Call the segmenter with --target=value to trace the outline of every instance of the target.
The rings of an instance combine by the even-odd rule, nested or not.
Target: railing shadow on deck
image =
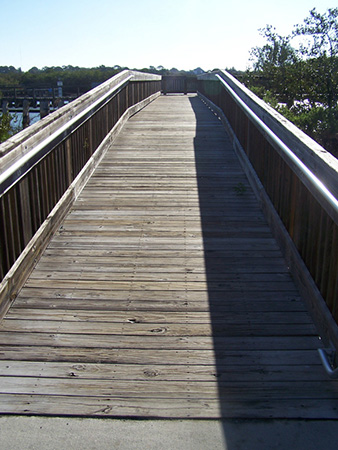
[[[195,156],[205,261],[206,278],[216,364],[221,414],[221,418],[235,417],[239,409],[248,408],[248,417],[261,416],[282,417],[306,417],[300,401],[294,393],[295,385],[302,389],[302,369],[305,380],[309,364],[317,365],[319,360],[316,347],[318,336],[285,263],[282,254],[272,234],[229,140],[218,118],[196,97],[191,97],[190,102],[196,116]],[[213,127],[213,137],[208,136],[209,126]],[[283,399],[283,389],[287,392],[288,400]],[[298,372],[295,379],[292,364]],[[279,390],[279,396],[274,394],[274,389]],[[211,115],[215,120],[208,124]],[[225,422],[224,433],[226,438],[227,431]]]
[[[300,130],[261,100],[225,71],[220,71],[202,77],[199,81],[199,91],[203,99],[218,115],[230,135],[235,150],[243,166],[276,239],[280,246],[292,274],[312,316],[325,342],[326,350],[320,354],[328,373],[332,377],[338,376],[338,372],[329,367],[332,355],[337,354],[338,344],[338,292],[337,288],[338,276],[337,240],[338,232],[338,189],[337,184],[338,160]],[[337,361],[333,362],[333,367],[337,366]]]

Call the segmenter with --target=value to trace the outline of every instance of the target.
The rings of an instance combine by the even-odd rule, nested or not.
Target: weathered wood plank
[[[54,311],[57,317],[59,308],[66,309],[70,314],[72,310],[81,310],[83,313],[92,311],[111,312],[126,311],[126,300],[107,300],[100,298],[96,298],[94,303],[91,299],[82,298],[80,299],[72,298],[70,302],[67,298],[54,298],[47,297],[20,298],[16,303],[15,307],[11,310],[15,315],[14,311],[23,309],[22,313],[19,312],[17,317],[29,318],[33,314],[36,309],[43,309],[48,318],[48,311]],[[250,314],[251,312],[262,313],[271,311],[272,307],[277,311],[294,312],[305,311],[304,305],[300,302],[288,301],[278,301],[273,302],[264,300],[255,302],[241,303],[237,300],[227,300],[226,305],[221,301],[213,305],[213,312],[216,318],[226,314],[244,312]],[[182,312],[187,313],[202,312],[209,313],[210,309],[210,304],[206,301],[183,302],[171,300],[130,300],[128,304],[128,310],[130,314],[137,314],[137,316],[143,312]]]
[[[186,273],[195,274],[205,274],[206,268],[204,259],[191,259],[184,260],[181,258],[164,258],[156,257],[152,258],[136,257],[134,259],[121,257],[101,258],[79,257],[56,257],[52,258],[44,258],[43,263],[38,264],[36,267],[42,277],[44,273],[49,273],[55,270],[55,263],[60,263],[59,272],[77,272],[104,273],[109,274],[118,273],[129,274],[137,270],[138,273],[146,273],[150,272],[153,274],[170,273],[182,274]],[[252,273],[287,273],[287,267],[279,260],[256,258],[251,258],[250,262],[245,261],[243,264],[243,258],[234,258],[232,264],[222,264],[222,258],[214,258],[208,262],[208,269],[217,271],[217,275],[227,274]]]
[[[166,390],[167,382],[159,380],[155,382],[128,380],[114,380],[114,384],[110,380],[102,379],[99,384],[93,384],[92,380],[82,379],[74,377],[66,379],[34,377],[6,377],[1,380],[1,394],[31,394],[82,397],[86,396],[124,398],[127,391],[130,398],[171,399],[209,399],[214,400],[218,397],[222,400],[238,402],[256,400],[258,395],[261,399],[308,399],[315,395],[318,400],[327,398],[332,393],[329,382],[315,381],[273,382],[251,382],[249,387],[246,382],[195,381],[191,380],[179,381],[175,380],[170,383],[170,391]],[[338,391],[332,400],[338,399]]]
[[[87,336],[83,340],[80,335],[75,338],[81,340],[85,347],[79,345],[74,349],[74,336],[56,335],[46,336],[43,340],[44,345],[39,345],[39,336],[35,335],[31,340],[32,345],[35,339],[35,345],[26,346],[22,339],[16,339],[17,345],[3,345],[0,349],[1,359],[18,361],[18,351],[20,354],[20,360],[25,361],[67,362],[82,363],[143,364],[148,365],[162,363],[187,366],[202,365],[212,365],[216,368],[220,365],[226,365],[230,367],[237,367],[237,370],[244,370],[248,366],[268,369],[273,366],[277,367],[302,364],[304,368],[310,365],[321,365],[316,350],[266,350],[250,351],[226,350],[217,347],[207,350],[201,349],[200,345],[196,347],[191,339],[193,349],[186,349],[184,344],[190,341],[186,338],[176,340],[177,345],[166,346],[166,340],[173,343],[173,340],[158,339],[154,345],[154,338],[149,348],[140,346],[140,339],[134,339],[134,343],[131,343],[132,348],[127,348],[129,339],[119,339],[110,336],[109,342],[99,336]],[[336,382],[333,382],[332,387],[336,386]],[[148,339],[141,339],[148,343]],[[139,349],[135,346],[139,343]]]
[[[129,272],[97,270],[81,271],[81,274],[77,271],[68,270],[67,275],[68,280],[78,280],[80,277],[83,282],[88,280],[92,280],[96,282],[131,282],[152,282],[157,283],[166,282],[175,283],[179,287],[184,281],[186,288],[193,290],[207,289],[204,285],[205,282],[212,290],[214,282],[216,289],[228,282],[253,283],[275,283],[277,291],[279,283],[283,283],[284,289],[291,283],[291,278],[289,274],[277,272],[273,273],[267,273],[227,272],[220,272],[216,271],[196,273],[188,269],[184,272],[172,272],[164,270],[158,271],[148,271],[138,270],[135,266],[132,274]],[[32,280],[40,280],[42,285],[45,280],[64,280],[65,274],[61,271],[55,270],[55,265],[53,271],[48,270],[40,271],[37,269],[33,272],[30,278]],[[116,288],[119,289],[118,284]]]
[[[26,284],[27,287],[38,288],[38,287],[64,289],[68,287],[70,289],[76,284],[79,289],[89,290],[92,289],[101,291],[105,290],[109,291],[113,290],[118,291],[134,290],[151,291],[160,291],[164,290],[171,291],[199,291],[206,292],[209,288],[209,292],[246,291],[246,292],[262,290],[271,292],[282,291],[290,291],[293,285],[292,281],[283,281],[282,279],[278,281],[263,280],[263,282],[259,280],[247,282],[239,280],[230,280],[227,282],[180,282],[176,281],[174,282],[157,280],[153,282],[149,281],[134,281],[131,279],[128,281],[108,281],[110,280],[96,281],[93,276],[93,279],[85,280],[77,278],[73,279],[66,279],[58,280],[46,279],[46,280],[30,278]]]
[[[108,310],[102,315],[102,310],[91,309],[91,311],[71,309],[55,309],[51,310],[39,309],[34,309],[12,308],[8,313],[5,320],[0,325],[0,330],[9,330],[9,328],[15,326],[14,322],[19,320],[18,327],[25,327],[46,326],[46,327],[53,326],[52,320],[56,326],[57,321],[68,322],[78,322],[82,324],[84,322],[97,322],[110,324],[115,323],[134,323],[138,324],[142,323],[159,324],[189,324],[190,327],[196,324],[204,324],[210,327],[211,314],[208,308],[205,312],[189,311],[189,316],[186,310],[182,312],[162,311],[138,311],[137,314],[132,314],[128,311]],[[247,309],[245,305],[242,309],[238,309],[230,315],[219,307],[217,317],[213,318],[212,324],[226,324],[246,322],[247,318],[245,314],[245,310],[250,313],[250,323],[256,323],[265,324],[266,322],[273,323],[311,323],[310,317],[305,314],[295,314],[295,311],[272,312],[256,311],[252,309]],[[41,324],[35,322],[41,320]],[[34,324],[30,325],[33,320]]]
[[[156,364],[149,365],[135,364],[101,364],[89,363],[79,364],[68,362],[22,361],[0,360],[0,377],[21,377],[23,372],[26,377],[56,378],[71,379],[75,378],[97,380],[117,380],[159,381],[209,381],[213,382],[217,379],[225,381],[240,382],[263,381],[268,382],[277,381],[302,381],[304,377],[304,365],[274,366],[261,368],[249,367],[244,371],[237,366],[218,365],[216,369],[213,364],[194,365],[194,366]],[[307,381],[325,381],[325,374],[321,365],[307,365]]]
[[[283,318],[283,323],[278,322],[276,315],[273,320],[267,315],[255,320],[244,314],[243,317],[210,324],[186,323],[177,324],[164,322],[152,323],[138,323],[137,315],[131,314],[122,322],[81,322],[55,321],[9,320],[4,322],[1,326],[3,344],[18,342],[27,343],[34,339],[34,332],[45,333],[66,333],[59,336],[60,343],[65,338],[69,338],[68,334],[75,334],[88,335],[88,341],[98,335],[104,335],[107,342],[111,339],[108,337],[122,334],[126,336],[159,336],[159,335],[184,337],[189,336],[240,336],[246,333],[251,336],[278,336],[289,335],[296,336],[317,334],[315,328],[309,318],[292,319],[297,323],[288,323],[284,314],[280,314]],[[39,338],[43,342],[47,337],[38,335],[35,339]],[[269,323],[264,322],[264,318],[271,319]],[[77,343],[81,342],[81,337],[77,337]],[[11,333],[15,335],[11,341]],[[21,332],[17,336],[16,332]]]
[[[22,304],[23,299],[31,298],[31,304],[34,299],[39,303],[39,299],[49,299],[53,302],[51,307],[56,307],[56,304],[63,299],[68,299],[69,308],[74,300],[89,300],[90,307],[94,306],[91,301],[95,300],[97,306],[107,304],[112,307],[116,301],[124,301],[137,302],[141,301],[152,302],[155,306],[157,302],[170,301],[174,302],[179,307],[200,307],[202,304],[207,306],[207,310],[210,311],[209,292],[203,291],[197,291],[159,290],[155,291],[133,290],[109,290],[103,291],[93,287],[89,290],[79,288],[75,290],[71,287],[67,288],[66,286],[60,287],[42,288],[38,286],[34,288],[24,287],[16,301],[13,307]],[[290,304],[297,310],[304,310],[304,304],[302,303],[298,293],[294,288],[287,291],[276,291],[272,293],[262,290],[255,290],[245,293],[242,291],[212,291],[212,306],[216,309],[221,303],[224,311],[230,311],[237,305],[246,304],[250,305],[256,303],[260,306],[264,302],[270,303],[270,310],[275,310],[274,305],[278,302],[284,302]],[[296,305],[301,305],[300,309]]]
[[[118,398],[110,398],[28,395],[22,395],[0,394],[0,401],[11,414],[32,414],[103,417],[166,418],[192,418],[209,419],[241,417],[246,420],[257,416],[268,419],[284,417],[310,419],[326,419],[329,415],[333,420],[338,418],[335,402],[329,399],[324,399],[320,402],[311,399],[293,400],[276,399],[245,401],[238,402],[230,401],[211,400],[181,399],[162,399],[156,402],[152,399],[145,398],[139,399],[130,397]]]

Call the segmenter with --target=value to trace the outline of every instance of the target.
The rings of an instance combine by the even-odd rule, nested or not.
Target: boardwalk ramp
[[[338,382],[327,378],[317,353],[321,340],[290,275],[220,120],[195,96],[174,95],[160,97],[130,119],[103,159],[55,235],[0,326],[0,413],[92,416],[160,418],[337,418]]]

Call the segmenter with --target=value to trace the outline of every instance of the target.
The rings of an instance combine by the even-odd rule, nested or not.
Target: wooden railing
[[[203,98],[211,101],[227,126],[241,157],[249,160],[256,174],[250,176],[257,177],[257,192],[271,224],[276,230],[276,236],[284,250],[293,274],[298,281],[315,319],[323,331],[334,344],[338,347],[338,338],[337,327],[333,324],[332,317],[338,323],[338,160],[253,94],[228,73],[220,71],[216,74],[200,77],[198,90]],[[280,217],[276,219],[275,210]]]
[[[196,93],[197,87],[197,76],[183,76],[163,75],[162,78],[162,92],[164,95],[172,93],[181,93],[185,94],[190,93]]]
[[[41,253],[50,235],[56,228],[74,200],[86,180],[124,122],[132,114],[159,95],[161,90],[161,77],[130,71],[124,71],[111,79],[59,110],[13,137],[0,146],[0,282],[0,316],[6,310],[38,257]]]

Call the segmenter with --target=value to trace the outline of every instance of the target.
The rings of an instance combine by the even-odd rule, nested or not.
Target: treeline
[[[0,67],[0,98],[1,96],[1,87],[13,87],[18,86],[28,88],[56,87],[58,79],[62,81],[65,87],[73,87],[78,89],[83,93],[89,90],[95,85],[102,83],[128,67],[123,67],[116,65],[112,67],[107,67],[103,65],[95,68],[87,68],[70,66],[54,67],[45,67],[41,69],[34,67],[25,72],[12,66],[4,66]],[[175,68],[170,69],[166,69],[162,66],[155,67],[151,65],[150,68],[134,69],[139,71],[164,75],[174,74],[179,75],[183,74],[192,76],[198,73],[203,73],[203,70],[199,68],[191,71],[181,71]]]
[[[6,87],[13,87],[18,86],[26,88],[33,88],[56,87],[57,81],[61,80],[65,86],[81,88],[81,92],[86,92],[92,88],[93,83],[98,84],[103,82],[110,78],[123,69],[119,67],[108,67],[102,66],[95,68],[85,68],[69,66],[61,67],[45,67],[41,69],[34,67],[25,72],[13,67],[0,67],[0,89]]]
[[[251,60],[253,64],[253,69],[246,72],[243,82],[258,95],[275,108],[334,155],[338,157],[338,8],[327,10],[323,15],[313,8],[302,24],[295,25],[292,33],[287,36],[280,36],[270,24],[260,31],[266,41],[264,47],[254,47],[251,52]]]

